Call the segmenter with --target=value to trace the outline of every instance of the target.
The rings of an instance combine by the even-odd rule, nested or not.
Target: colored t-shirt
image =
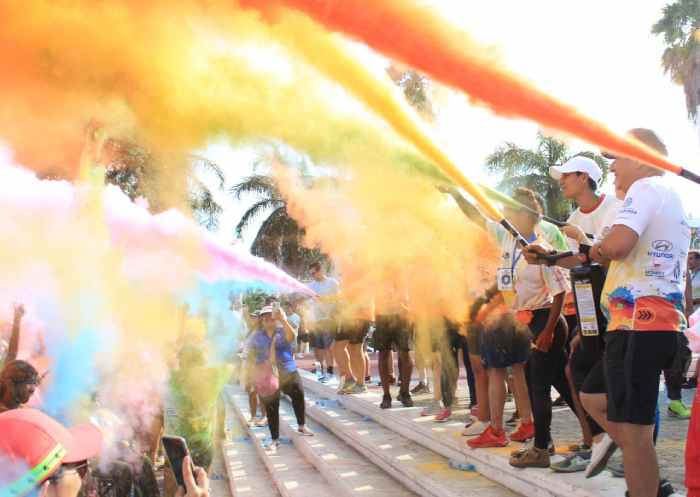
[[[521,247],[512,235],[499,225],[495,223],[488,223],[489,229],[498,238],[501,251],[501,256],[499,266],[497,270],[497,285],[502,294],[507,305],[515,311],[534,310],[545,308],[551,306],[554,296],[570,290],[569,280],[565,270],[556,266],[529,265],[522,255]],[[549,250],[553,248],[540,230],[536,229],[535,237],[529,242],[538,244]]]
[[[584,210],[579,207],[568,218],[567,223],[578,226],[586,233],[592,234],[594,238],[593,242],[598,242],[604,238],[610,230],[614,222],[622,202],[613,196],[603,194],[600,198],[596,206],[589,210]],[[565,316],[572,316],[576,315],[576,307],[573,293],[568,293],[565,301],[564,312]],[[566,240],[569,248],[576,253],[580,250],[578,241],[567,237]]]
[[[601,304],[609,322],[608,331],[622,330],[651,331],[681,331],[685,329],[684,300],[687,257],[690,243],[690,228],[679,196],[662,177],[650,177],[635,181],[629,189],[613,225],[623,225],[633,230],[639,237],[635,246],[624,260],[611,262],[602,295]]]
[[[340,290],[339,282],[335,279],[327,276],[323,281],[312,280],[307,286],[317,294],[320,296],[328,296],[337,294]],[[314,301],[312,305],[312,316],[315,321],[325,320],[334,318],[336,313],[337,305],[335,302],[328,302]]]
[[[211,461],[217,417],[217,402],[220,394],[230,377],[233,369],[229,366],[222,367],[209,367],[181,368],[172,372],[167,393],[164,400],[164,428],[166,434],[185,437],[191,453],[196,464],[201,465]]]
[[[276,363],[279,371],[283,373],[292,373],[298,370],[294,359],[293,350],[294,344],[287,341],[283,328],[279,327],[274,333],[275,343],[275,353]],[[268,360],[272,343],[272,339],[264,330],[260,330],[249,337],[248,348],[249,353],[254,355],[255,359],[255,364],[260,364]]]

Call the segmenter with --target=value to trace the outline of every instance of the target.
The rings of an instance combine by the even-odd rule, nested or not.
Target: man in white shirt
[[[626,482],[631,497],[654,497],[659,490],[659,469],[652,438],[661,371],[670,366],[678,348],[678,337],[686,326],[684,311],[685,267],[690,241],[690,228],[679,196],[662,177],[662,172],[630,159],[615,158],[609,169],[615,174],[615,190],[625,194],[624,201],[609,233],[589,251],[594,262],[610,265],[600,301],[609,319],[604,360],[607,389],[607,412],[590,412],[622,449]],[[647,129],[634,129],[628,134],[666,156],[666,147],[654,133]]]
[[[602,240],[612,227],[622,202],[614,197],[595,193],[602,178],[602,171],[595,161],[585,156],[575,156],[560,166],[550,167],[550,175],[559,182],[564,197],[575,202],[578,208],[568,217],[567,225],[560,229],[566,234],[568,244],[572,251],[578,252],[581,244],[591,245],[596,241]],[[571,352],[567,368],[567,372],[583,433],[584,445],[591,446],[594,441],[611,443],[610,439],[605,437],[604,431],[598,423],[583,410],[579,395],[584,398],[588,395],[606,395],[606,389],[602,359],[603,353],[602,330],[598,330],[594,333],[588,332],[581,334],[579,330],[571,343]],[[569,329],[573,331],[579,328],[573,294],[569,292],[565,305],[565,316],[569,325]],[[581,262],[577,256],[558,261],[558,265],[569,268],[577,266]],[[538,251],[531,247],[525,258],[532,264],[542,264],[542,260],[534,256]],[[579,467],[583,470],[586,466],[583,459]],[[565,469],[570,472],[570,463]],[[592,235],[593,239],[589,239],[588,234]]]

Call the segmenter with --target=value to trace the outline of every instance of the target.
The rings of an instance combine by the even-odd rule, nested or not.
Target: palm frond
[[[214,162],[202,156],[196,154],[192,154],[191,158],[194,168],[200,168],[212,174],[217,178],[218,182],[218,188],[221,189],[224,187],[225,181],[225,176],[224,172],[220,166]]]
[[[279,200],[267,198],[259,201],[254,204],[245,211],[235,228],[236,235],[241,236],[243,231],[262,213],[271,209],[278,209],[282,207]]]
[[[261,175],[252,175],[230,188],[229,193],[233,195],[236,200],[241,200],[242,196],[246,194],[256,194],[259,196],[277,200],[281,200],[281,195],[273,179],[267,176]]]

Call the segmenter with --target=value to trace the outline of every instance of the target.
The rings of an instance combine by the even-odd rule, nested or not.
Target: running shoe
[[[587,454],[581,452],[579,453],[575,453],[565,457],[563,460],[556,463],[552,463],[550,467],[554,472],[565,473],[571,473],[584,471],[590,462],[590,453],[586,455]]]
[[[585,476],[588,478],[594,477],[604,470],[608,461],[617,448],[616,444],[606,432],[599,442],[593,444],[592,451],[591,462],[586,470]]]
[[[414,395],[427,393],[431,393],[429,388],[425,383],[421,381],[412,389],[411,389],[410,393]]]
[[[356,383],[352,388],[352,390],[347,393],[354,394],[360,394],[367,393],[368,389],[366,385],[364,384],[361,385]]]
[[[674,400],[669,403],[668,408],[668,415],[675,418],[682,419],[689,419],[691,415],[691,410],[683,404],[682,400]]]
[[[422,416],[431,416],[437,414],[441,409],[441,403],[436,400],[432,400],[428,405],[424,407],[420,414]]]
[[[475,420],[474,422],[466,426],[462,433],[463,436],[476,436],[482,434],[487,427],[487,424],[479,420]]]
[[[398,399],[402,404],[405,407],[413,407],[414,403],[411,396],[409,392],[404,392],[399,395]]]
[[[494,431],[490,424],[480,435],[467,441],[467,445],[473,449],[480,448],[503,447],[507,446],[509,442],[503,430],[501,430],[499,434]]]
[[[529,423],[521,423],[519,427],[515,431],[511,433],[509,438],[513,441],[519,442],[523,443],[535,437],[535,433],[534,422]]]
[[[436,415],[434,420],[441,423],[443,422],[447,422],[451,416],[452,412],[450,408],[447,408],[443,409]]]

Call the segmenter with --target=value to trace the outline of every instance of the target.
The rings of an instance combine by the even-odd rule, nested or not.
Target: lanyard
[[[518,253],[517,252],[518,240],[514,240],[514,244],[512,253],[511,264],[511,274],[515,277],[515,268],[517,264],[522,256],[522,250]],[[527,239],[528,243],[532,243],[536,240],[537,236],[534,232],[528,240]],[[516,258],[516,253],[517,253],[517,257]]]

